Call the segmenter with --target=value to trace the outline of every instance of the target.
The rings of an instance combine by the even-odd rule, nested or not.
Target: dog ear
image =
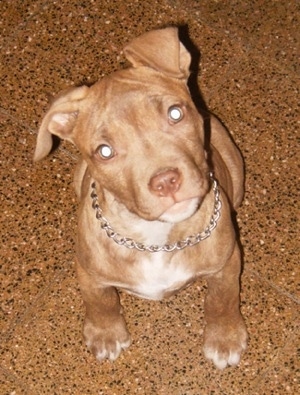
[[[191,58],[190,54],[179,40],[178,35],[178,28],[173,27],[163,29],[150,31],[135,39],[124,48],[124,54],[134,67],[147,66],[164,73],[171,77],[181,79],[187,79],[189,76],[189,67],[191,62]]]
[[[42,160],[51,151],[53,142],[52,138],[52,134],[69,141],[73,142],[73,138],[72,133],[76,124],[80,107],[80,103],[87,95],[89,88],[85,86],[77,88],[73,88],[61,94],[54,100],[44,118],[38,131],[37,142],[34,157],[34,161]]]

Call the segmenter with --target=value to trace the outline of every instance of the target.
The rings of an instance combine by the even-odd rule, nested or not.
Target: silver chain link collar
[[[96,213],[96,217],[100,222],[101,228],[106,231],[107,236],[113,240],[116,244],[124,246],[130,249],[136,249],[140,251],[157,252],[163,251],[166,252],[171,252],[175,250],[182,250],[187,247],[191,247],[208,238],[216,227],[221,214],[221,207],[220,194],[217,182],[213,177],[213,173],[210,173],[210,177],[213,183],[212,187],[214,194],[214,209],[209,224],[205,229],[205,230],[194,235],[191,235],[184,239],[171,244],[159,245],[146,245],[140,242],[137,242],[130,238],[122,236],[114,231],[107,219],[102,214],[103,212],[99,205],[95,182],[93,182],[91,186],[92,190],[91,197],[93,201],[92,206]]]

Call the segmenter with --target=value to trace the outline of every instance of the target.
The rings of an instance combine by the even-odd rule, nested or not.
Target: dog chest
[[[162,252],[158,252],[152,254],[146,258],[141,259],[137,266],[137,277],[138,283],[129,291],[144,298],[158,300],[162,299],[165,295],[173,292],[183,287],[193,279],[194,275],[185,265],[174,262],[169,259],[168,253]]]

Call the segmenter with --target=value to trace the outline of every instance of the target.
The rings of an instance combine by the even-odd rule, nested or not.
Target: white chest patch
[[[184,263],[172,262],[171,259],[172,253],[165,252],[145,253],[142,252],[137,254],[137,261],[134,265],[134,272],[130,274],[130,278],[135,280],[130,282],[130,285],[123,280],[109,284],[124,289],[128,292],[147,299],[159,300],[163,298],[165,294],[181,288],[192,279],[195,273],[193,273],[185,267]],[[134,218],[131,224],[131,228],[135,233],[135,239],[147,245],[165,245],[168,240],[168,236],[174,224],[160,221],[146,221],[140,218]]]
[[[138,219],[140,220],[135,222],[131,224],[132,229],[140,234],[146,244],[151,244],[162,245],[166,243],[168,238],[169,233],[173,225],[174,224],[158,221],[146,221],[142,219]]]
[[[193,278],[194,273],[190,272],[183,264],[178,264],[170,262],[167,258],[168,252],[159,252],[151,254],[151,256],[142,260],[138,265],[138,272],[139,283],[130,291],[144,298],[149,299],[159,300],[163,298],[165,293],[171,292],[181,288]]]

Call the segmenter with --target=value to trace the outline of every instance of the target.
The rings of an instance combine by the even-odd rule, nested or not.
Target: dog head
[[[104,78],[92,86],[75,88],[62,94],[53,102],[40,127],[34,159],[39,160],[46,156],[52,148],[52,134],[70,141],[77,146],[88,166],[89,171],[106,198],[120,202],[130,211],[147,220],[158,220],[170,222],[179,222],[193,215],[198,208],[209,187],[208,170],[204,148],[203,122],[191,99],[187,86],[187,82],[189,75],[190,55],[179,40],[176,27],[148,32],[132,41],[124,50],[126,58],[130,61],[132,66]]]

